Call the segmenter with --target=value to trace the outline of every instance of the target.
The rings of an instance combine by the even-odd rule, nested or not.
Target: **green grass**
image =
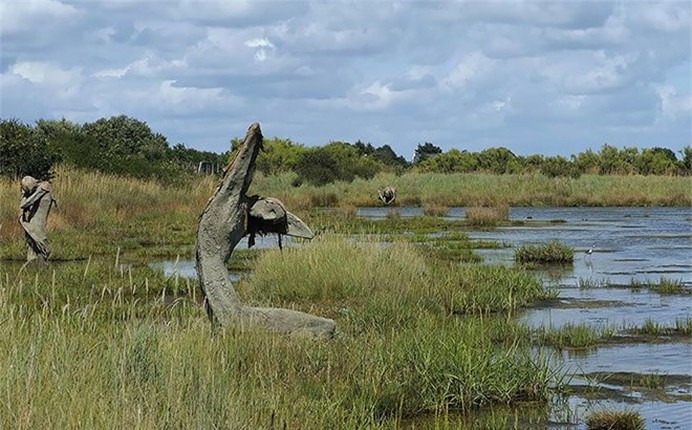
[[[539,245],[522,245],[515,250],[515,261],[522,263],[536,263],[540,264],[551,263],[557,263],[561,264],[572,263],[574,258],[574,249],[555,240]]]
[[[638,291],[645,287],[650,290],[663,295],[668,294],[672,295],[687,294],[692,294],[692,289],[686,289],[682,280],[671,279],[666,277],[661,277],[658,282],[648,281],[650,280],[644,281],[633,279],[630,280],[629,288],[634,291]]]
[[[581,289],[592,289],[601,286],[608,284],[604,281],[599,281],[589,278],[582,278],[580,277],[577,282],[578,287]]]
[[[648,286],[649,289],[656,292],[660,294],[688,294],[692,293],[692,290],[685,290],[682,280],[676,280],[663,277],[656,283],[649,283]]]
[[[539,345],[548,345],[557,348],[586,348],[593,347],[613,337],[615,333],[614,329],[607,327],[597,329],[587,324],[576,324],[568,323],[558,329],[542,328],[536,329],[535,334],[536,340]]]
[[[247,290],[250,295],[267,297],[284,302],[302,300],[308,302],[323,301],[356,306],[364,300],[371,305],[378,305],[368,315],[375,319],[406,319],[413,318],[421,306],[448,314],[511,312],[536,301],[553,297],[553,293],[547,292],[537,278],[520,270],[498,266],[459,265],[440,262],[428,258],[414,245],[402,243],[383,245],[378,242],[361,242],[325,239],[321,238],[299,249],[268,250],[257,260],[252,277],[244,281],[238,288]]]
[[[21,271],[19,263],[0,264],[0,367],[3,371],[3,388],[0,392],[0,421],[18,428],[130,428],[272,428],[396,428],[402,418],[525,401],[547,402],[563,377],[550,367],[548,358],[535,355],[509,316],[520,307],[546,295],[537,279],[514,269],[436,264],[411,243],[358,243],[350,239],[332,239],[306,244],[297,249],[266,250],[250,261],[254,275],[236,285],[245,302],[292,308],[335,318],[339,327],[335,339],[323,341],[272,335],[237,327],[212,333],[194,281],[164,276],[142,264],[124,269],[114,257],[54,264],[47,269],[28,267]],[[498,318],[487,316],[488,312],[498,313]]]
[[[643,324],[639,327],[635,327],[626,329],[627,332],[635,335],[650,336],[675,336],[673,335],[690,336],[692,333],[692,318],[681,319],[677,319],[674,326],[668,326],[657,323],[650,318],[645,320]]]
[[[181,187],[166,187],[156,182],[132,179],[59,168],[53,183],[53,194],[59,206],[53,208],[48,219],[48,234],[52,251],[51,260],[87,259],[90,255],[114,255],[119,247],[122,253],[141,257],[191,255],[198,217],[213,188],[214,181],[206,176]],[[17,221],[19,196],[17,184],[2,178],[0,182],[0,200],[4,201],[0,209],[0,259],[24,260],[26,254],[23,233]]]
[[[692,177],[637,176],[583,176],[578,179],[558,178],[551,179],[540,175],[510,175],[410,173],[402,175],[381,174],[369,181],[358,179],[350,183],[339,182],[318,188],[306,185],[295,187],[291,185],[294,175],[264,176],[258,173],[249,193],[278,197],[294,212],[320,231],[366,229],[398,231],[402,228],[432,232],[455,225],[466,227],[474,221],[446,221],[439,217],[445,207],[481,208],[486,211],[515,206],[659,206],[692,205]],[[112,255],[119,247],[123,253],[144,258],[155,256],[191,256],[198,217],[217,181],[209,176],[194,177],[174,186],[165,186],[155,182],[86,172],[60,166],[53,181],[54,195],[59,205],[49,216],[48,234],[53,250],[52,260],[86,259],[92,255]],[[0,178],[0,200],[8,203],[0,206],[0,259],[22,260],[25,253],[23,235],[17,222],[18,182]],[[385,223],[371,220],[358,220],[354,215],[355,207],[378,206],[377,191],[383,184],[395,186],[398,192],[397,201],[401,206],[423,206],[432,216],[425,216],[411,224],[400,217],[395,207]],[[339,207],[338,216],[326,215],[314,208]],[[503,213],[492,216],[491,224],[507,219]],[[379,222],[381,227],[372,227]]]
[[[563,372],[552,370],[547,357],[536,355],[524,329],[513,317],[520,308],[555,297],[537,278],[520,269],[469,264],[478,259],[465,232],[468,220],[447,221],[438,216],[402,218],[395,207],[384,220],[368,220],[355,217],[356,206],[376,205],[379,183],[396,186],[398,204],[438,208],[455,206],[492,207],[515,205],[689,204],[689,178],[592,177],[548,179],[540,176],[444,175],[426,174],[380,175],[370,181],[332,184],[322,188],[290,186],[291,176],[257,177],[250,192],[278,197],[319,234],[317,241],[282,250],[236,251],[230,263],[234,270],[252,270],[252,276],[235,285],[244,302],[296,309],[336,319],[338,331],[333,340],[321,341],[273,335],[240,327],[211,331],[195,280],[166,277],[146,265],[165,257],[191,257],[198,217],[216,182],[207,176],[171,188],[149,182],[59,168],[53,190],[59,206],[49,218],[49,236],[54,252],[49,268],[20,267],[25,253],[23,236],[16,221],[17,183],[0,179],[0,212],[0,369],[3,375],[0,393],[0,421],[14,428],[399,428],[403,421],[428,415],[444,417],[452,411],[471,412],[483,407],[533,401],[543,406],[561,386]],[[571,344],[584,344],[589,335],[576,329],[563,333]]]
[[[314,197],[331,193],[331,206],[341,205],[364,206],[380,206],[376,191],[386,186],[394,186],[397,191],[397,203],[402,206],[424,206],[432,204],[453,207],[536,206],[692,206],[692,177],[644,176],[635,175],[621,176],[582,175],[579,179],[565,178],[549,178],[539,174],[513,175],[497,175],[477,173],[467,174],[444,174],[411,172],[401,175],[382,173],[369,180],[357,179],[350,183],[338,182],[321,187],[303,185],[297,188],[290,186],[295,176],[291,173],[267,177],[259,175],[253,183],[254,192],[278,197],[291,208],[307,208]]]

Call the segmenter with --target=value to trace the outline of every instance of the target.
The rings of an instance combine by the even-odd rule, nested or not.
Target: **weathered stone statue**
[[[19,221],[25,232],[25,237],[27,245],[27,261],[30,262],[38,259],[41,263],[46,264],[50,253],[46,229],[47,219],[51,208],[55,203],[51,193],[51,186],[49,182],[45,181],[40,182],[31,176],[25,176],[21,181],[21,185],[22,197],[20,207],[20,216]]]
[[[311,230],[295,215],[287,211],[279,200],[272,198],[246,195],[254,174],[256,158],[262,147],[262,134],[258,123],[253,123],[248,129],[243,144],[234,159],[224,170],[221,180],[200,217],[195,250],[197,272],[200,286],[205,297],[205,305],[211,321],[225,327],[234,324],[260,327],[279,333],[297,333],[329,337],[333,335],[336,326],[333,320],[287,309],[250,307],[242,304],[230,281],[226,265],[235,247],[244,236],[250,235],[249,246],[253,244],[255,234],[274,233],[309,238],[314,236]]]
[[[387,187],[383,190],[378,190],[378,196],[381,201],[386,205],[390,205],[391,204],[395,201],[396,197],[396,190],[392,187]]]

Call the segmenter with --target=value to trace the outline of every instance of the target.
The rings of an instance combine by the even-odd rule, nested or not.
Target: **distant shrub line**
[[[444,153],[440,147],[428,142],[418,144],[412,162],[399,155],[388,145],[377,147],[359,140],[354,143],[333,141],[319,147],[309,147],[277,137],[264,140],[264,150],[257,159],[257,169],[266,175],[272,175],[293,172],[297,175],[292,186],[305,184],[321,186],[337,181],[351,182],[357,178],[370,179],[382,171],[400,174],[406,172],[520,174],[540,174],[550,177],[578,177],[583,174],[610,175],[692,175],[692,145],[682,149],[680,160],[671,149],[657,147],[642,149],[627,147],[620,149],[605,143],[597,153],[589,150],[570,157],[537,155],[519,156],[502,147],[475,152],[453,148]],[[238,148],[242,141],[236,138],[231,140],[231,151],[220,154],[189,148],[179,143],[171,147],[163,134],[153,132],[146,123],[123,114],[80,125],[66,120],[38,120],[35,126],[24,124],[15,119],[0,119],[0,175],[15,178],[28,174],[44,179],[50,178],[54,164],[60,162],[89,170],[140,178],[151,178],[169,182],[194,172],[201,162],[217,166],[227,163],[232,151]]]

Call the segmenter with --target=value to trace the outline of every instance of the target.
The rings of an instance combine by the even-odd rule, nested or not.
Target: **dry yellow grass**
[[[485,207],[471,207],[466,209],[466,218],[471,225],[482,227],[493,226],[502,221],[507,221],[509,218],[509,205],[501,205],[503,206]]]

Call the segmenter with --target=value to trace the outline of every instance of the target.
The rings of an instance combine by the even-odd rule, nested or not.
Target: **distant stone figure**
[[[387,187],[383,190],[378,190],[378,194],[379,198],[385,205],[389,205],[393,203],[395,201],[396,197],[396,190],[392,187]]]
[[[51,208],[55,203],[51,193],[51,186],[49,182],[45,181],[40,182],[31,176],[25,176],[21,181],[21,185],[22,197],[20,207],[20,217],[19,221],[25,232],[25,237],[27,245],[27,261],[30,262],[38,259],[42,263],[46,264],[50,253],[46,229],[47,219]]]

